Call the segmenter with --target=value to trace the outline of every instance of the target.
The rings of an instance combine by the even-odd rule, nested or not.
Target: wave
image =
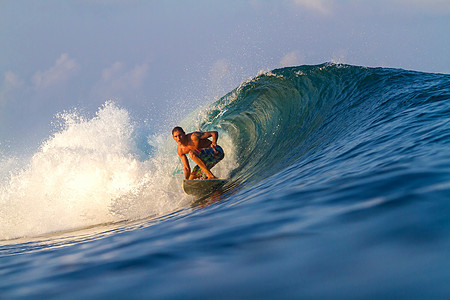
[[[399,157],[406,151],[414,151],[415,145],[431,143],[435,152],[439,143],[447,150],[448,128],[436,124],[448,122],[450,94],[450,79],[448,75],[423,73],[394,69],[361,67],[337,64],[324,64],[279,69],[260,73],[217,101],[191,114],[180,124],[187,130],[218,130],[220,134],[219,143],[225,150],[226,158],[213,169],[217,176],[230,178],[231,186],[249,187],[279,173],[303,170],[302,181],[306,183],[314,178],[333,178],[340,172],[356,173],[383,163],[388,155]],[[132,122],[127,110],[108,102],[91,119],[74,112],[60,113],[61,127],[42,144],[39,150],[29,159],[4,157],[0,187],[0,240],[39,235],[57,231],[71,230],[95,225],[160,216],[188,207],[192,200],[181,191],[180,183],[181,177],[173,170],[180,170],[181,164],[176,154],[176,146],[169,133],[157,136],[148,134],[148,128],[141,132],[138,124]]]
[[[254,78],[245,82],[208,108],[206,115],[199,120],[197,127],[203,130],[219,128],[231,137],[235,148],[238,167],[232,173],[233,179],[242,183],[255,183],[291,166],[307,160],[317,160],[321,156],[330,155],[351,145],[362,147],[359,142],[365,139],[367,143],[379,143],[382,134],[377,130],[387,128],[394,129],[408,111],[410,119],[421,115],[421,106],[449,99],[449,75],[423,73],[398,69],[372,68],[327,63],[323,65],[291,67],[261,73]],[[388,138],[393,145],[402,136],[401,132]],[[370,134],[376,134],[372,141],[366,140]],[[408,126],[414,120],[407,120],[402,126]],[[445,109],[440,116],[445,116]]]

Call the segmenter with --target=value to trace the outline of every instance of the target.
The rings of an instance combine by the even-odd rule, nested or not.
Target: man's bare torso
[[[196,132],[194,132],[186,135],[187,143],[185,144],[178,145],[178,150],[180,154],[187,154],[192,151],[199,149],[210,148],[212,143],[209,139],[199,139],[198,146],[198,148],[195,144],[192,139],[192,135],[195,134],[200,134]]]

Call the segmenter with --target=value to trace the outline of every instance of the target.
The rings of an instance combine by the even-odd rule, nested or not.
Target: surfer
[[[185,179],[191,180],[200,178],[203,179],[215,179],[217,177],[211,173],[210,169],[224,158],[224,151],[217,143],[218,135],[218,131],[194,132],[186,134],[181,127],[175,127],[172,131],[173,139],[178,143],[177,153],[181,158],[184,168]],[[190,158],[197,164],[191,172],[190,166],[186,154],[189,154]],[[212,141],[207,138],[212,137]]]

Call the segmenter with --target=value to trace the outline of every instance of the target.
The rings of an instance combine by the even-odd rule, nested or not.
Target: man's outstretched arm
[[[188,180],[190,176],[191,171],[190,167],[189,162],[185,154],[179,154],[180,157],[182,161],[184,167],[184,171],[185,179]]]

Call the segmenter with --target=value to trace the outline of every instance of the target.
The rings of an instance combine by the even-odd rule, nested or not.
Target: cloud
[[[332,13],[333,1],[331,0],[293,0],[294,4],[301,6],[305,8],[324,15],[329,15]]]
[[[134,89],[141,87],[148,73],[148,67],[147,63],[137,65],[132,69],[128,71],[124,71],[125,65],[121,62],[116,62],[111,66],[107,68],[102,71],[102,78],[105,83],[108,83],[117,90]]]
[[[32,80],[35,87],[39,89],[44,89],[53,86],[59,85],[64,82],[70,77],[78,72],[79,68],[78,63],[74,59],[70,58],[68,54],[64,53],[57,60],[54,66],[47,70],[43,72],[39,71],[34,75]]]
[[[2,86],[2,90],[8,91],[11,90],[21,87],[24,83],[23,82],[17,75],[10,71],[9,71],[4,74],[4,80]]]
[[[303,57],[299,57],[299,54],[295,51],[291,51],[293,52],[288,53],[281,59],[280,64],[281,67],[296,66],[297,66],[303,63],[304,60]]]
[[[0,87],[0,104],[5,103],[7,99],[7,95],[10,95],[11,92],[23,86],[24,82],[14,73],[10,71],[9,71],[4,74],[4,78],[3,82]]]
[[[145,63],[138,65],[131,69],[127,70],[126,65],[122,62],[115,62],[110,66],[102,70],[102,77],[100,82],[99,82],[94,90],[95,96],[104,97],[116,97],[125,93],[141,88],[148,75],[148,64]]]
[[[123,69],[124,68],[124,64],[121,62],[115,62],[114,64],[107,68],[102,71],[102,78],[104,82],[106,82],[114,80],[114,78],[120,77],[120,73]]]
[[[389,0],[367,1],[365,4],[364,1],[347,1],[325,0],[287,0],[295,5],[311,12],[327,16],[331,15],[337,9],[345,9],[366,6],[367,9],[376,8],[372,13],[379,13],[383,15],[394,12],[395,14],[404,15],[434,15],[441,16],[450,14],[450,0]]]

